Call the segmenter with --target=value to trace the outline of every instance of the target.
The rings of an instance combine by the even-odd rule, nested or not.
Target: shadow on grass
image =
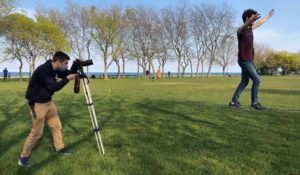
[[[270,94],[274,94],[289,95],[300,95],[300,90],[288,90],[272,89],[261,89],[258,91],[263,93]]]
[[[164,159],[174,165],[183,165],[188,168],[184,172],[187,173],[205,172],[208,173],[216,173],[216,166],[215,162],[223,162],[229,166],[234,166],[237,162],[242,167],[251,171],[255,167],[265,168],[262,165],[265,161],[270,162],[278,167],[282,167],[281,171],[286,171],[286,167],[281,166],[281,160],[299,153],[296,152],[295,147],[286,148],[284,144],[281,149],[274,149],[274,145],[281,146],[278,140],[284,141],[288,139],[294,142],[299,141],[300,137],[288,130],[283,130],[284,127],[290,127],[294,130],[298,130],[295,123],[300,123],[297,113],[291,112],[282,112],[270,110],[263,111],[257,111],[249,109],[230,109],[225,105],[215,105],[204,102],[186,101],[162,100],[152,100],[146,99],[133,105],[133,107],[145,114],[144,119],[146,119],[150,124],[143,128],[144,132],[139,131],[139,135],[133,134],[136,139],[137,145],[136,151],[147,150],[151,150],[165,156]],[[140,158],[140,164],[145,165],[149,164],[149,168],[153,168],[144,158]],[[209,160],[200,159],[194,156],[196,153],[199,157],[203,156]],[[297,164],[296,162],[289,166],[295,169]],[[202,161],[206,162],[206,166],[199,166]],[[178,172],[173,172],[179,174],[183,172],[178,166]],[[261,156],[265,156],[265,160],[259,161],[255,159],[262,159]],[[277,152],[282,152],[283,150],[284,154],[276,156]],[[180,155],[189,155],[190,159],[184,156],[180,159]],[[273,121],[278,121],[282,126],[278,127],[278,123]],[[273,156],[275,158],[270,160],[268,156]],[[270,151],[265,149],[270,147]],[[215,167],[210,169],[206,167]],[[147,143],[146,147],[144,143]],[[192,163],[193,161],[198,163]]]
[[[293,143],[300,140],[296,133],[291,133],[291,130],[299,131],[299,113],[282,111],[255,111],[250,108],[242,109],[229,109],[227,105],[218,105],[200,101],[151,99],[147,98],[129,103],[125,97],[116,96],[108,98],[94,98],[96,114],[101,113],[98,119],[102,133],[112,128],[118,133],[106,137],[103,141],[106,151],[111,155],[111,159],[119,160],[114,166],[131,174],[221,174],[222,166],[225,174],[237,166],[245,172],[253,173],[260,169],[265,170],[264,163],[269,161],[272,169],[268,171],[270,172],[274,169],[279,173],[290,172],[289,169],[296,171],[298,162],[289,162],[288,167],[285,161],[290,157],[299,155],[295,147],[290,147],[291,143],[283,146],[281,142],[289,141]],[[56,103],[64,127],[74,135],[84,132],[83,137],[74,140],[67,146],[74,147],[81,147],[84,142],[90,142],[94,138],[88,111],[84,97],[64,97]],[[57,160],[59,155],[54,154],[35,164],[29,170],[18,168],[18,174],[34,174],[51,162]],[[134,162],[129,166],[123,166],[124,162]],[[95,144],[93,152],[98,153],[96,143],[91,144]],[[46,137],[52,137],[47,132]]]
[[[1,139],[0,147],[0,156],[2,157],[6,151],[7,152],[10,149],[15,147],[16,145],[22,141],[24,141],[25,138],[28,134],[30,130],[30,127],[23,132],[19,132],[12,129],[10,129],[16,126],[17,126],[21,123],[26,123],[31,124],[30,116],[25,99],[23,105],[17,105],[21,103],[16,99],[12,99],[14,100],[6,100],[6,101],[5,105],[0,105],[0,109],[2,112],[4,119],[4,120],[0,122],[0,141]],[[13,136],[7,137],[9,136],[5,135],[6,132],[11,132],[8,134]],[[13,134],[16,133],[16,132],[21,134]],[[4,100],[6,99],[1,99]]]

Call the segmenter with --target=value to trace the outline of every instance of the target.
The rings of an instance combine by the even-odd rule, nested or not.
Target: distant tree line
[[[224,76],[227,67],[237,60],[236,28],[234,25],[235,13],[232,7],[227,4],[218,5],[204,4],[192,6],[182,3],[175,8],[167,8],[155,10],[145,6],[122,9],[116,6],[104,9],[93,6],[82,6],[68,0],[63,11],[40,6],[36,9],[35,20],[21,14],[11,13],[16,1],[0,0],[1,4],[0,15],[0,43],[3,50],[0,62],[11,60],[17,60],[20,65],[19,70],[21,76],[24,63],[30,64],[30,75],[34,70],[37,59],[49,59],[56,50],[60,50],[71,53],[72,57],[87,59],[98,59],[104,62],[104,78],[108,79],[107,73],[111,65],[115,64],[118,69],[118,78],[124,77],[127,62],[133,62],[137,64],[137,74],[139,79],[141,71],[146,78],[146,71],[152,71],[154,76],[158,67],[164,76],[164,68],[167,62],[177,62],[178,79],[184,77],[188,69],[193,77],[194,72],[197,78],[204,75],[204,65],[208,66],[207,76],[210,76],[213,64],[221,66]],[[255,64],[260,72],[274,74],[280,67],[285,75],[294,71],[299,72],[299,54],[294,54],[283,52],[276,53],[270,49],[258,49]]]
[[[292,73],[295,74],[299,74],[300,68],[300,52],[298,53],[290,53],[285,51],[281,51],[277,52],[272,49],[266,45],[264,44],[256,44],[255,47],[255,59],[254,59],[256,70],[257,68],[258,73],[265,75],[276,75],[274,74],[288,75]]]

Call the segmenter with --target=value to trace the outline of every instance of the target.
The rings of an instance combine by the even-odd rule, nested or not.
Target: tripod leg
[[[99,151],[100,154],[104,155],[105,152],[104,149],[103,145],[99,128],[96,116],[90,91],[87,80],[87,78],[84,78],[82,79],[83,83],[82,82],[85,96],[89,111],[93,127],[97,143],[97,144]]]

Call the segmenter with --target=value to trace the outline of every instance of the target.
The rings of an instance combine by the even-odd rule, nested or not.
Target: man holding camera
[[[67,70],[68,62],[70,59],[68,55],[58,50],[54,55],[52,60],[48,60],[47,62],[39,66],[34,72],[31,78],[26,92],[26,98],[28,102],[32,119],[32,128],[24,144],[23,149],[18,162],[19,165],[28,167],[31,166],[31,162],[29,158],[32,149],[36,143],[38,139],[42,136],[44,127],[44,122],[46,121],[52,131],[54,146],[57,153],[64,154],[71,154],[71,150],[65,147],[62,140],[61,128],[62,129],[61,123],[57,111],[57,109],[51,98],[54,92],[58,91],[64,87],[69,81],[75,79],[77,70],[76,64],[73,64],[78,62],[77,60],[73,63],[70,71]],[[56,77],[61,78],[58,82]]]
[[[253,62],[254,56],[254,52],[253,35],[252,31],[263,24],[274,15],[274,10],[271,10],[267,16],[260,20],[256,22],[256,20],[260,18],[260,14],[255,11],[256,10],[250,9],[246,9],[243,14],[242,17],[244,24],[239,28],[237,32],[238,44],[238,63],[242,70],[242,76],[241,81],[236,90],[229,105],[230,107],[235,108],[239,107],[241,105],[238,100],[241,94],[249,82],[250,77],[253,82],[251,93],[251,107],[257,110],[262,110],[267,109],[261,105],[258,101],[258,93],[260,81],[259,75],[257,73]]]

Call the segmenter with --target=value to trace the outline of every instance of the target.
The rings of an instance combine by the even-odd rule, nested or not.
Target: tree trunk
[[[123,68],[122,72],[123,70],[122,74],[123,80],[125,77],[125,60],[122,56],[122,70]]]
[[[193,77],[193,69],[192,62],[190,60],[190,64],[191,74],[191,80]]]
[[[117,79],[121,79],[120,72],[120,65],[118,61],[116,62],[118,69]]]
[[[157,80],[155,69],[152,61],[149,61],[149,67],[151,65],[154,76],[154,80]]]
[[[103,57],[104,61],[104,79],[107,80],[108,80],[108,76],[107,73],[108,69],[107,60],[108,59],[107,56],[107,52],[104,52],[104,59]]]
[[[162,74],[161,78],[164,79],[164,69],[165,63],[162,63],[162,67],[161,65],[162,69]]]
[[[178,79],[181,79],[181,69],[180,71],[181,65],[181,55],[179,59],[178,57]]]
[[[196,78],[200,77],[199,76],[199,70],[200,62],[199,58],[197,62],[196,73]]]
[[[201,77],[205,76],[204,75],[204,61],[201,61],[201,70],[202,68]]]
[[[136,61],[138,61],[137,68],[137,79],[140,79],[140,66],[139,59]]]
[[[223,77],[224,75],[225,77],[225,74],[226,66],[222,66]]]
[[[24,62],[20,61],[19,72],[19,81],[22,81],[23,80],[22,71],[23,63]]]
[[[212,56],[211,56],[208,70],[207,77],[209,77],[211,73],[211,69],[214,61],[214,57]]]

